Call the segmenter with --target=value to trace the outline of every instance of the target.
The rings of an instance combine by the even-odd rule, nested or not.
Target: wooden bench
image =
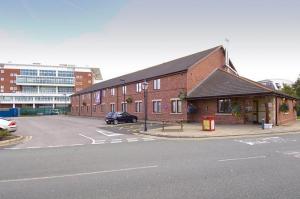
[[[171,132],[169,131],[173,132],[174,131],[183,132],[183,122],[185,122],[181,120],[179,121],[174,121],[176,122],[172,121],[162,121],[162,132],[167,132],[167,131]],[[174,125],[175,123],[175,126],[179,126],[180,127],[179,129],[177,128],[173,129],[175,128],[167,129],[165,129],[165,127],[169,124]]]

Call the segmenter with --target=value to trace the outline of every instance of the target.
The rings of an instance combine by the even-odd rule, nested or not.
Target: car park
[[[111,124],[126,123],[136,123],[138,119],[137,116],[129,114],[130,113],[124,112],[109,112],[106,116],[105,120],[107,124]]]
[[[5,118],[0,118],[0,130],[6,130],[10,132],[13,132],[17,130],[17,125],[15,121]]]

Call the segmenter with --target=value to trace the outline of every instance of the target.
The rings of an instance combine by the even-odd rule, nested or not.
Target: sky
[[[300,24],[300,1],[295,0],[173,0],[50,0],[0,0],[0,62],[55,64],[74,64],[80,66],[100,67],[104,80],[155,65],[220,45],[226,45],[229,50],[229,55],[240,75],[257,81],[268,78],[281,78],[295,81],[300,73]],[[225,38],[229,38],[229,44],[225,43]]]

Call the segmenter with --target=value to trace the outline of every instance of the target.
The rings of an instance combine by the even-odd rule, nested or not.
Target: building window
[[[116,104],[112,103],[111,102],[110,107],[111,112],[115,112],[115,105]]]
[[[229,99],[219,99],[218,102],[218,113],[231,113],[232,111],[231,100]]]
[[[182,101],[178,99],[173,99],[175,100],[171,100],[171,112],[174,113],[182,113]]]
[[[1,81],[4,81],[4,78],[1,78]]]
[[[91,84],[91,80],[88,80],[88,83]]]
[[[126,103],[122,102],[121,106],[122,108],[122,112],[127,112],[127,103],[125,102]]]
[[[69,93],[67,94],[73,93],[74,89],[73,87],[58,87],[58,93],[64,93],[62,94],[67,93],[65,94]]]
[[[111,95],[114,96],[115,94],[115,88],[111,88],[110,92],[111,90]]]
[[[135,112],[139,113],[140,112],[141,112],[142,105],[142,101],[136,101],[135,104]]]
[[[14,75],[14,73],[10,73],[10,77],[13,77]]]
[[[1,70],[1,73],[4,73],[4,70]]]
[[[106,91],[107,90],[102,90],[102,97],[105,97]]]
[[[153,113],[161,113],[161,101],[159,100],[154,100],[153,103]]]
[[[141,92],[142,90],[142,83],[137,83],[136,86],[136,92]]]
[[[56,71],[54,70],[40,70],[39,72],[39,76],[54,76],[52,77],[56,76]]]
[[[25,76],[37,76],[37,70],[29,69],[21,69],[20,71],[20,75]]]
[[[122,93],[125,94],[126,94],[127,90],[127,86],[122,86]]]
[[[56,92],[56,87],[52,86],[40,86],[39,91],[39,93],[46,93],[55,94]]]
[[[154,79],[154,90],[156,90],[160,89],[160,79],[156,79],[155,81]]]
[[[72,71],[58,71],[58,77],[74,77],[74,72]]]

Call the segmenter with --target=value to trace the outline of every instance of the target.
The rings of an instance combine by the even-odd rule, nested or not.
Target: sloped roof
[[[120,79],[125,80],[126,83],[141,81],[145,79],[156,77],[183,71],[187,70],[189,67],[193,65],[200,60],[204,58],[217,49],[222,48],[222,46],[218,46],[213,48],[203,51],[190,55],[177,59],[164,63],[151,67],[141,70],[128,74],[111,79],[95,84],[88,88],[82,90],[74,94],[75,95],[86,93],[106,88],[115,86],[120,85]]]
[[[188,99],[199,98],[224,97],[231,96],[251,95],[260,94],[274,94],[284,96],[290,98],[294,98],[285,94],[271,89],[263,86],[258,83],[243,77],[231,74],[221,69],[217,69],[201,83],[195,88],[190,92],[188,94]]]

